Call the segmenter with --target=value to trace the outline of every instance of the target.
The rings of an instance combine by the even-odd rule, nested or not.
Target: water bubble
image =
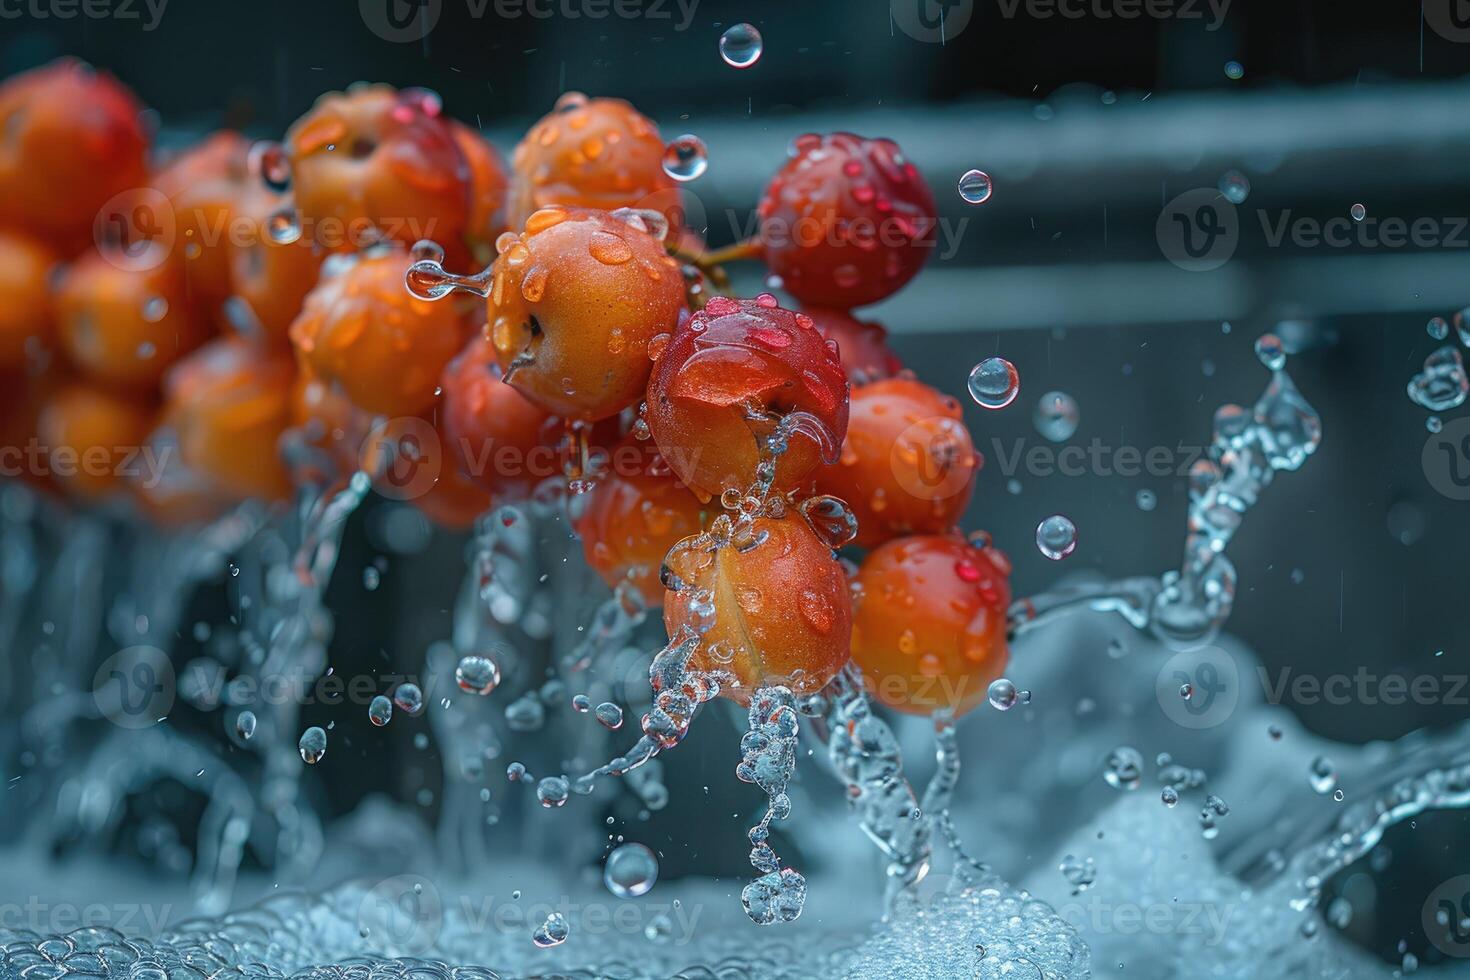
[[[993,194],[993,182],[988,174],[978,169],[971,169],[961,176],[958,183],[958,190],[961,197],[965,202],[974,205],[986,203]]]
[[[411,716],[417,716],[423,711],[424,701],[422,690],[414,683],[408,682],[400,685],[394,692],[393,701],[398,708]]]
[[[1345,798],[1344,792],[1340,787],[1333,792],[1333,799],[1337,802],[1342,802]]]
[[[1354,203],[1350,209],[1350,215],[1354,221],[1362,221],[1366,215],[1366,209],[1364,205],[1360,203]]]
[[[518,782],[523,781],[528,778],[527,774],[527,770],[524,764],[519,762],[512,762],[507,766],[506,773],[508,781],[513,782]]]
[[[676,181],[685,182],[694,180],[704,174],[708,166],[707,150],[702,140],[693,135],[685,134],[667,144],[662,160],[662,166],[665,173]]]
[[[1046,518],[1038,524],[1036,531],[1036,543],[1039,551],[1046,557],[1052,560],[1060,560],[1070,555],[1075,550],[1077,543],[1077,530],[1075,524],[1066,516],[1058,514]]]
[[[368,718],[375,727],[385,727],[391,719],[393,711],[393,702],[385,696],[379,695],[373,698],[368,708]]]
[[[1172,786],[1165,786],[1161,791],[1161,800],[1167,807],[1172,808],[1177,806],[1180,798],[1177,790]]]
[[[1034,413],[1033,420],[1038,432],[1045,438],[1053,442],[1064,442],[1074,434],[1080,422],[1080,411],[1074,398],[1065,392],[1057,391],[1049,391],[1041,396]]]
[[[1449,333],[1449,323],[1442,317],[1437,316],[1430,318],[1426,325],[1426,331],[1431,338],[1437,340],[1443,340],[1447,338]]]
[[[659,864],[654,852],[642,843],[623,843],[613,850],[606,859],[603,871],[604,884],[613,895],[620,898],[635,898],[646,894],[653,886],[658,876]]]
[[[1238,61],[1230,60],[1225,63],[1224,70],[1226,77],[1232,80],[1238,80],[1244,76],[1244,68]]]
[[[969,374],[968,385],[970,393],[977,404],[990,409],[1001,409],[1012,403],[1019,393],[1020,381],[1018,371],[1012,363],[1002,357],[992,356],[978,363]]]
[[[257,719],[253,711],[245,710],[237,716],[235,730],[240,739],[248,741],[255,733],[257,726]]]
[[[1135,495],[1135,503],[1139,510],[1149,512],[1155,509],[1157,502],[1156,496],[1151,490],[1145,489],[1140,489]]]
[[[1279,371],[1284,368],[1286,361],[1286,354],[1284,346],[1279,337],[1272,333],[1267,333],[1260,336],[1255,343],[1255,353],[1262,364],[1272,371]]]
[[[623,723],[623,709],[613,702],[601,702],[595,709],[594,714],[599,723],[611,730],[617,730]]]
[[[1126,790],[1135,790],[1141,785],[1142,775],[1144,765],[1142,755],[1134,748],[1127,746],[1120,746],[1112,751],[1107,758],[1104,773],[1105,780],[1113,789]]]
[[[545,920],[533,933],[532,940],[538,947],[547,948],[559,945],[567,939],[569,932],[569,927],[565,916],[558,912],[551,912]]]
[[[1248,178],[1237,170],[1230,170],[1221,176],[1218,186],[1221,193],[1231,204],[1238,205],[1244,203],[1247,198],[1251,188]]]
[[[1008,710],[1016,704],[1019,698],[1018,692],[1013,682],[1005,678],[999,678],[990,684],[987,691],[987,697],[990,704],[998,710],[1004,711]]]
[[[722,59],[726,64],[739,69],[750,68],[758,62],[763,52],[763,39],[757,28],[748,23],[739,23],[728,28],[719,39],[719,51]]]
[[[570,784],[565,776],[549,776],[543,778],[537,785],[536,793],[538,800],[543,807],[552,808],[560,807],[566,803],[570,790]]]
[[[498,665],[488,657],[475,655],[463,657],[458,663],[455,674],[458,686],[464,691],[482,696],[490,694],[500,683],[501,675]]]
[[[1313,790],[1320,795],[1324,795],[1334,789],[1337,783],[1337,775],[1334,764],[1327,757],[1317,756],[1312,760],[1309,770],[1309,781]]]
[[[326,752],[327,744],[327,737],[325,732],[321,727],[313,726],[306,729],[299,740],[298,747],[302,759],[308,764],[315,764],[323,758]]]

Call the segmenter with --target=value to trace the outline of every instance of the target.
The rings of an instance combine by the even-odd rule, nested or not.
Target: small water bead
[[[696,179],[704,174],[708,166],[707,148],[701,139],[691,134],[686,134],[676,138],[666,146],[662,160],[663,171],[670,177],[679,182],[688,182]]]
[[[1037,430],[1043,437],[1053,442],[1064,442],[1076,432],[1080,421],[1080,411],[1076,401],[1071,395],[1060,391],[1050,391],[1041,396],[1034,413],[1033,420]]]
[[[1426,325],[1426,330],[1429,336],[1435,340],[1443,340],[1447,338],[1449,333],[1449,322],[1442,317],[1437,316],[1430,318]]]
[[[313,726],[306,729],[299,740],[298,749],[302,759],[308,764],[314,765],[322,759],[326,753],[327,743],[327,737],[325,732],[321,727]]]
[[[235,730],[240,739],[248,741],[253,737],[257,728],[257,719],[253,711],[245,710],[237,716]]]
[[[730,27],[721,35],[718,45],[721,58],[727,65],[739,69],[746,69],[755,65],[759,60],[763,52],[763,39],[758,29],[749,23],[739,23]]]
[[[1412,401],[1434,412],[1449,411],[1463,404],[1470,389],[1470,378],[1467,374],[1460,351],[1451,345],[1445,345],[1432,353],[1425,359],[1422,371],[1411,379],[1407,387],[1407,394]]]
[[[651,849],[640,843],[629,842],[620,845],[609,854],[604,864],[603,879],[608,891],[618,898],[636,898],[650,891],[657,879],[659,868],[657,857]]]
[[[1427,431],[1431,433],[1439,433],[1443,427],[1443,420],[1438,416],[1432,415],[1427,417],[1425,423]]]
[[[294,210],[288,209],[272,214],[267,220],[267,234],[274,243],[282,245],[292,245],[300,239],[302,232],[301,225]]]
[[[588,713],[591,709],[591,702],[589,696],[585,694],[580,693],[573,696],[571,700],[571,705],[574,711],[578,713]]]
[[[569,933],[569,927],[565,916],[558,912],[552,912],[545,920],[533,933],[532,940],[538,947],[547,948],[557,946],[566,941]]]
[[[1244,74],[1244,69],[1240,62],[1233,60],[1225,62],[1224,69],[1225,76],[1232,80],[1238,80],[1242,78]]]
[[[1140,489],[1135,495],[1135,503],[1139,510],[1146,512],[1150,512],[1154,510],[1157,504],[1157,499],[1155,494],[1151,490],[1145,489]]]
[[[168,313],[169,307],[168,301],[162,297],[155,296],[146,301],[143,308],[143,318],[149,322],[158,323]]]
[[[1161,791],[1161,799],[1164,804],[1171,809],[1178,805],[1180,797],[1177,790],[1172,786],[1165,786]]]
[[[1217,819],[1228,815],[1230,811],[1228,805],[1219,797],[1213,794],[1208,796],[1201,810],[1199,819],[1202,836],[1206,839],[1214,839],[1219,833]]]
[[[1313,790],[1320,795],[1325,795],[1337,786],[1337,773],[1331,760],[1324,756],[1317,756],[1312,760],[1309,770],[1309,781]]]
[[[1251,188],[1248,178],[1237,170],[1230,170],[1221,176],[1219,183],[1219,189],[1225,198],[1232,204],[1238,205],[1244,203],[1248,196]]]
[[[1182,699],[1187,701],[1191,699],[1194,692],[1193,685],[1186,683],[1181,686],[1179,692]]]
[[[1107,758],[1104,771],[1105,781],[1114,789],[1135,791],[1141,784],[1144,764],[1142,755],[1134,748],[1127,746],[1120,746],[1112,751]]]
[[[509,782],[518,782],[525,781],[528,777],[527,769],[524,764],[519,762],[512,762],[507,766],[506,775]]]
[[[602,702],[594,709],[594,714],[598,722],[610,730],[617,730],[622,726],[624,717],[622,708],[613,702]]]
[[[958,183],[958,190],[961,197],[968,204],[977,205],[985,203],[991,198],[993,191],[993,183],[989,175],[983,171],[976,169],[971,169],[961,176]]]
[[[567,801],[570,790],[570,784],[565,776],[549,776],[543,778],[537,785],[536,793],[538,800],[544,808],[557,808],[563,806]]]
[[[1020,385],[1019,373],[1012,363],[1000,356],[992,356],[975,365],[968,377],[968,389],[973,399],[982,407],[994,410],[1004,408],[1012,403],[1019,393]]]
[[[393,711],[393,702],[385,696],[379,695],[371,700],[368,710],[368,716],[371,723],[377,727],[385,727],[391,719]]]
[[[1350,209],[1350,215],[1354,221],[1362,221],[1366,215],[1366,209],[1364,205],[1360,203],[1354,203]]]
[[[1337,802],[1342,802],[1345,798],[1344,792],[1340,787],[1333,792],[1333,799]]]
[[[1080,859],[1071,854],[1066,854],[1059,865],[1059,869],[1065,878],[1073,887],[1073,896],[1089,888],[1096,880],[1096,868],[1094,859],[1090,857]]]
[[[1013,707],[1019,700],[1019,693],[1013,682],[1006,678],[1000,678],[990,683],[987,692],[987,698],[992,707],[1002,711],[1006,711]]]
[[[1073,553],[1077,544],[1077,529],[1074,523],[1066,516],[1058,514],[1047,517],[1038,524],[1035,537],[1038,550],[1047,558],[1053,560],[1061,560]]]
[[[417,716],[423,711],[424,701],[422,690],[416,684],[409,682],[400,685],[394,692],[393,701],[397,708],[412,716]]]
[[[461,690],[481,696],[489,695],[500,684],[501,674],[498,665],[488,657],[473,655],[462,657],[456,668],[456,681]]]
[[[1260,336],[1255,343],[1255,353],[1262,364],[1272,371],[1279,371],[1283,369],[1286,363],[1286,353],[1281,339],[1273,333],[1267,333]]]
[[[644,935],[647,940],[656,944],[667,943],[672,936],[674,929],[673,921],[667,913],[659,912],[652,916],[644,929]]]

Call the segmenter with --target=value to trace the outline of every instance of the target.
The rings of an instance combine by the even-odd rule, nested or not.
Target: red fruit
[[[144,464],[139,453],[153,422],[153,410],[147,401],[133,395],[117,393],[73,382],[57,390],[43,403],[37,423],[37,438],[46,455],[46,468],[54,482],[74,496],[89,501],[101,500],[125,488],[126,482]]]
[[[512,155],[513,173],[508,215],[510,227],[517,228],[535,211],[554,205],[612,210],[623,207],[646,208],[663,212],[673,231],[681,224],[682,210],[677,183],[662,170],[665,145],[654,123],[623,100],[610,98],[590,99],[578,92],[563,94],[552,111],[532,127]]]
[[[892,377],[902,370],[902,364],[887,342],[887,330],[878,323],[857,320],[848,313],[830,309],[813,308],[804,310],[814,321],[823,337],[838,344],[840,359],[851,384],[858,385]]]
[[[848,385],[835,350],[819,335],[810,317],[781,308],[772,295],[765,294],[752,301],[716,297],[679,327],[658,356],[648,388],[647,421],[658,447],[680,480],[706,496],[719,495],[725,488],[746,489],[753,481],[760,458],[757,441],[772,430],[774,417],[805,412],[804,424],[797,427],[777,463],[774,486],[780,490],[798,485],[827,457],[834,457],[848,425]]]
[[[55,332],[54,308],[49,288],[51,273],[57,261],[54,252],[36,240],[11,232],[0,232],[0,330],[0,372],[20,370],[51,347]]]
[[[701,531],[707,511],[690,490],[680,482],[650,443],[630,438],[608,451],[606,473],[587,496],[576,525],[586,560],[611,588],[628,581],[638,592],[646,606],[657,608],[663,604],[664,590],[659,578],[660,567],[670,548],[680,540]]]
[[[291,174],[293,196],[303,235],[329,251],[351,251],[382,238],[412,243],[422,238],[434,239],[461,262],[468,257],[465,241],[471,205],[471,173],[448,123],[441,117],[438,97],[421,89],[396,90],[387,85],[358,85],[343,93],[327,93],[290,128],[283,143]]]
[[[236,132],[220,131],[178,155],[154,177],[153,186],[170,200],[174,230],[174,249],[181,254],[191,301],[211,310],[231,293],[230,260],[240,199],[247,191],[249,141]]]
[[[504,163],[495,147],[474,130],[457,121],[450,120],[451,133],[469,168],[470,176],[470,210],[465,237],[478,258],[488,259],[494,240],[508,228],[505,218],[509,178]]]
[[[234,243],[230,256],[231,306],[227,307],[235,329],[244,336],[263,344],[280,347],[289,346],[289,327],[302,308],[306,296],[317,283],[324,255],[306,238],[279,242],[269,233],[271,218],[289,204],[289,199],[261,185],[249,189],[236,204],[246,237]]]
[[[842,497],[858,520],[857,544],[869,548],[899,535],[947,532],[957,524],[968,505],[983,457],[975,451],[958,401],[915,379],[895,378],[858,386],[852,392],[847,436],[837,465],[821,468],[817,475],[817,492]]]
[[[762,517],[753,521],[748,534],[731,541],[729,515],[717,517],[709,532],[680,542],[669,556],[670,583],[679,587],[665,595],[664,622],[671,637],[686,625],[703,636],[689,663],[692,669],[720,674],[720,694],[746,705],[760,685],[782,684],[801,694],[819,691],[848,661],[851,632],[851,602],[846,576],[830,550],[798,513],[788,511],[782,518]]]
[[[1000,676],[1007,662],[1006,613],[1010,600],[1010,561],[994,547],[977,547],[959,536],[915,536],[890,541],[868,554],[853,582],[852,658],[863,671],[866,686],[881,702],[908,713],[926,714],[945,707],[960,715],[985,699],[989,683]]]
[[[807,134],[793,141],[793,156],[770,181],[759,206],[762,252],[771,271],[781,278],[784,288],[804,304],[846,309],[875,302],[892,294],[915,276],[929,254],[936,217],[935,199],[922,176],[891,139],[865,139],[847,132],[823,136]]]
[[[383,246],[355,256],[334,259],[324,271],[319,285],[307,296],[302,311],[290,328],[291,338],[302,358],[320,379],[340,387],[356,406],[371,413],[392,416],[411,416],[425,413],[434,405],[442,369],[462,346],[466,331],[453,303],[435,303],[413,297],[404,287],[404,278],[412,259],[404,250]]]
[[[117,194],[142,189],[147,180],[146,155],[149,140],[140,118],[141,106],[123,85],[78,60],[66,58],[11,78],[0,89],[0,225],[24,229],[71,256],[93,241],[94,225],[104,205]]]
[[[550,207],[531,214],[522,233],[501,235],[487,310],[490,337],[509,384],[551,413],[574,420],[595,421],[613,416],[642,399],[650,369],[647,344],[656,334],[672,332],[684,307],[684,284],[680,269],[636,213],[614,216],[602,211]]]
[[[476,335],[443,372],[440,427],[449,449],[449,457],[468,481],[503,499],[525,498],[540,481],[562,473],[552,442],[562,427],[551,415],[504,382],[492,343],[482,335]]]

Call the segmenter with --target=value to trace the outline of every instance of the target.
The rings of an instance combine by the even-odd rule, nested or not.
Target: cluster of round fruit
[[[881,327],[850,312],[889,295],[915,276],[927,255],[936,209],[927,183],[892,141],[841,134],[799,136],[759,202],[760,234],[724,254],[759,259],[800,308],[718,294],[725,279],[683,220],[679,189],[655,124],[624,101],[567,94],[527,134],[506,164],[479,134],[444,115],[432,92],[367,84],[324,96],[274,144],[222,131],[173,156],[154,160],[138,103],[116,80],[68,60],[13,78],[0,87],[0,368],[0,458],[16,474],[82,505],[126,500],[163,525],[203,520],[246,498],[280,499],[305,480],[362,470],[445,526],[457,527],[554,479],[577,490],[571,505],[590,566],[664,614],[671,632],[701,615],[691,593],[714,608],[694,665],[726,675],[725,693],[744,700],[762,682],[816,691],[853,657],[882,701],[918,711],[974,706],[1004,665],[1009,566],[1003,554],[956,531],[981,464],[956,401],[904,372]],[[839,497],[857,521],[861,566],[842,562],[801,501]],[[672,547],[693,535],[707,546],[682,549],[680,577],[663,566]],[[709,536],[724,508],[746,533]],[[478,259],[492,264],[475,277],[442,272]],[[457,284],[485,296],[484,303],[449,294]]]

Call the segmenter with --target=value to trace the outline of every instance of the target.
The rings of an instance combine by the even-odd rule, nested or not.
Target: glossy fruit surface
[[[781,278],[785,289],[805,304],[846,310],[886,298],[913,278],[931,251],[937,219],[934,198],[922,176],[891,139],[865,139],[848,132],[825,135],[806,134],[793,141],[791,158],[771,180],[759,205],[762,252],[771,271]]]
[[[34,239],[20,234],[0,232],[0,331],[0,372],[19,371],[50,348],[54,341],[55,327],[53,300],[50,293],[51,273],[56,264],[56,256],[50,249]]]
[[[202,343],[210,331],[206,320],[188,298],[188,291],[181,265],[161,253],[162,246],[154,245],[134,255],[142,260],[142,268],[122,268],[96,250],[86,253],[67,269],[57,288],[56,303],[61,346],[81,372],[106,383],[145,390],[156,385],[170,365]]]
[[[808,316],[782,309],[768,293],[752,301],[715,297],[678,328],[659,353],[649,385],[647,420],[652,435],[675,474],[695,491],[717,497],[725,488],[746,489],[753,481],[760,455],[757,439],[773,431],[776,418],[798,413],[803,422],[791,433],[786,451],[776,461],[775,488],[791,488],[813,473],[825,458],[834,458],[848,425],[848,385],[835,350],[825,342]]]
[[[467,241],[480,257],[487,259],[497,237],[507,229],[506,215],[509,178],[504,162],[495,147],[476,131],[457,121],[450,121],[451,133],[469,169],[470,207],[466,232]]]
[[[944,707],[960,714],[984,701],[990,682],[1001,676],[1007,661],[1006,612],[1010,602],[1010,561],[994,547],[977,547],[959,536],[916,536],[892,540],[868,554],[853,582],[852,660],[863,670],[866,687],[883,703],[910,713],[927,714]]]
[[[310,240],[277,241],[270,233],[271,220],[290,200],[260,184],[249,188],[237,202],[237,211],[245,236],[232,245],[229,260],[231,298],[225,308],[231,324],[242,336],[262,344],[281,347],[289,346],[288,328],[301,310],[305,297],[317,283],[324,253],[314,248]]]
[[[553,444],[562,425],[552,416],[505,382],[490,340],[478,334],[444,369],[441,385],[440,426],[452,460],[464,478],[502,499],[524,498],[543,480],[563,472]]]
[[[829,548],[798,513],[790,512],[781,518],[759,517],[750,525],[749,534],[728,539],[729,515],[717,517],[710,532],[681,542],[669,557],[670,584],[682,586],[665,594],[664,621],[671,637],[686,625],[703,637],[690,662],[691,669],[722,674],[720,693],[745,704],[762,684],[783,684],[802,694],[821,689],[848,660],[851,631],[851,600],[845,574]]]
[[[840,359],[851,384],[858,385],[895,376],[903,369],[902,363],[887,343],[887,332],[883,326],[874,322],[861,321],[842,311],[819,308],[803,309],[814,321],[823,337],[838,344]]]
[[[140,191],[147,182],[146,154],[149,140],[141,118],[142,108],[131,93],[112,77],[74,59],[65,58],[7,80],[0,89],[0,224],[25,230],[71,256],[94,240],[94,226],[105,204],[124,192]],[[145,203],[140,195],[138,201],[115,202],[123,206],[122,222],[128,223],[132,210],[125,205]]]
[[[607,452],[605,473],[587,497],[576,525],[587,562],[611,588],[626,581],[636,589],[645,606],[661,606],[665,592],[659,578],[660,567],[670,548],[677,542],[700,531],[710,510],[678,479],[650,442],[629,438]]]
[[[958,401],[912,378],[895,378],[861,385],[852,390],[847,434],[837,465],[818,470],[817,490],[844,499],[858,520],[857,544],[869,548],[899,535],[943,533],[954,527],[966,511],[983,458],[974,448]]]
[[[247,171],[249,140],[234,131],[219,131],[181,153],[154,176],[153,186],[168,198],[171,206],[175,248],[182,262],[191,300],[201,307],[214,308],[231,293],[230,263],[233,240],[240,229],[236,227],[239,203],[250,184]]]
[[[684,307],[684,286],[680,269],[638,215],[628,212],[617,216],[601,211],[551,206],[530,215],[521,234],[508,233],[499,239],[487,312],[490,338],[509,383],[546,410],[568,419],[594,421],[607,418],[642,400],[651,365],[647,345],[656,334],[672,332]]]
[[[92,385],[73,383],[58,388],[42,405],[37,423],[37,439],[45,454],[44,468],[52,481],[72,495],[85,501],[96,501],[125,489],[127,480],[140,477],[148,464],[140,452],[152,424],[155,413],[146,401],[135,396],[106,391]]]
[[[355,256],[334,257],[323,269],[320,283],[307,295],[302,311],[290,328],[291,341],[317,378],[341,388],[356,406],[371,413],[390,416],[423,414],[434,404],[443,367],[460,349],[467,331],[453,302],[434,303],[413,297],[404,287],[404,277],[411,260],[403,249],[381,246]]]

